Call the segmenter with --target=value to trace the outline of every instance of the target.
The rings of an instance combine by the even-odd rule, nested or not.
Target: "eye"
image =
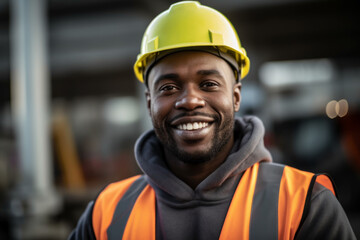
[[[220,86],[219,85],[217,82],[213,81],[205,81],[203,82],[202,82],[200,86],[202,87],[200,88],[209,89],[207,90],[215,89]]]
[[[161,86],[159,89],[160,93],[161,92],[167,93],[172,92],[176,90],[177,90],[177,86],[172,84],[168,84]]]

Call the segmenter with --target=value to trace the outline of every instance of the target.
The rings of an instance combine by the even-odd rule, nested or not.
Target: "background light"
[[[327,82],[331,81],[334,77],[335,71],[334,67],[332,63],[329,59],[313,59],[311,60],[300,60],[286,61],[268,62],[262,65],[259,71],[259,76],[262,83],[266,86],[272,88],[282,87],[297,84],[306,84],[320,82]]]
[[[118,98],[113,98],[109,100],[106,102],[104,111],[105,119],[112,123],[122,125],[130,124],[139,120],[140,115],[139,110],[139,105],[138,100],[134,97],[116,97]]]
[[[326,113],[328,117],[332,119],[336,117],[343,117],[347,115],[349,107],[348,108],[348,103],[346,99],[342,99],[339,101],[333,100],[329,102],[326,106]]]
[[[348,111],[348,104],[347,100],[343,99],[341,99],[338,103],[339,108],[338,115],[339,117],[343,117],[347,115]]]
[[[336,109],[337,101],[333,100],[329,102],[326,106],[326,113],[328,117],[332,119],[336,117],[337,115]]]

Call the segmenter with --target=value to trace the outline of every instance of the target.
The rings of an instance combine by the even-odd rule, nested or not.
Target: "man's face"
[[[186,163],[199,163],[208,161],[220,155],[233,144],[234,113],[239,109],[241,96],[240,92],[241,84],[235,82],[233,71],[227,63],[219,57],[203,52],[184,51],[172,54],[159,61],[151,70],[148,79],[148,90],[146,94],[148,107],[156,135],[165,147],[165,151],[170,152],[173,156]]]

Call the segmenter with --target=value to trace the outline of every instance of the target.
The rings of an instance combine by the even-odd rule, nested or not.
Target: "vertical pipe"
[[[35,191],[35,193],[47,193],[53,191],[52,161],[50,153],[51,145],[50,146],[49,117],[49,102],[50,98],[49,89],[49,78],[47,54],[46,8],[44,0],[11,0],[11,6],[11,89],[12,93],[11,98],[12,109],[15,122],[20,155],[21,171],[20,190],[25,191]]]

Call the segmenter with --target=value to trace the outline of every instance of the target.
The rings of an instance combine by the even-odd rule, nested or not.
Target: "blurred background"
[[[143,86],[135,79],[132,68],[139,50],[142,35],[150,21],[174,2],[165,0],[75,0],[71,1],[51,0],[0,0],[0,239],[66,239],[88,202],[93,199],[106,184],[140,173],[134,160],[133,145],[140,134],[151,127],[145,106]],[[251,60],[251,71],[243,82],[241,115],[249,114],[259,116],[264,122],[266,129],[265,143],[272,153],[275,161],[309,171],[330,173],[337,186],[339,198],[356,234],[360,238],[360,16],[360,5],[358,0],[208,0],[201,3],[215,8],[224,13],[234,25]]]

